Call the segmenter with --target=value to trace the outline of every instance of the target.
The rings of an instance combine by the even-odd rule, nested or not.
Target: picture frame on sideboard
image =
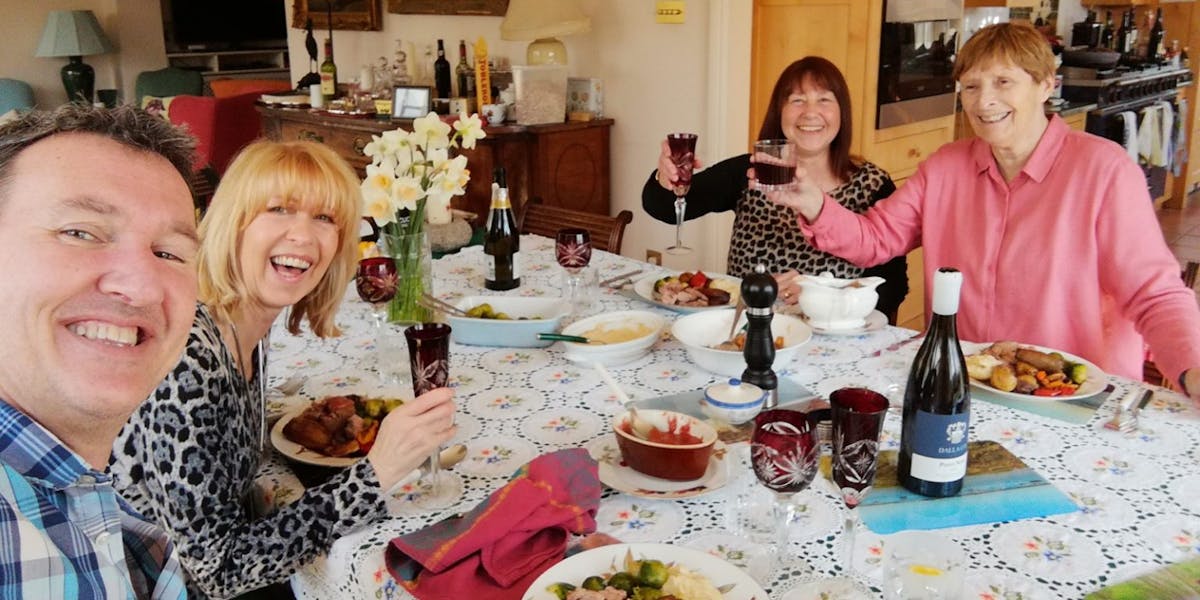
[[[389,13],[398,14],[427,14],[505,16],[509,0],[387,0],[387,9]]]
[[[292,15],[292,28],[305,29],[308,18],[312,19],[314,31],[334,29],[344,30],[377,31],[382,30],[382,21],[381,0],[293,0]],[[332,16],[332,27],[328,24]]]
[[[432,88],[428,86],[396,86],[393,93],[392,112],[392,119],[414,119],[426,116],[431,109]]]

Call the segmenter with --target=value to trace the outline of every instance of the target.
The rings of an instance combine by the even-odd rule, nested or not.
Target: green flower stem
[[[426,240],[424,228],[424,200],[418,202],[417,207],[408,217],[384,226],[385,253],[395,261],[397,273],[397,288],[392,300],[388,304],[388,321],[396,323],[418,323],[431,321],[433,316],[431,311],[418,302],[427,289],[427,277],[432,259]]]

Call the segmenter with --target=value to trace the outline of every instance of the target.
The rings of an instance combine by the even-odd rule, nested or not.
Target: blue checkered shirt
[[[0,399],[0,598],[74,599],[79,598],[112,599],[146,598],[163,599],[187,598],[182,573],[166,535],[143,520],[115,493],[110,477],[92,468],[41,426]]]

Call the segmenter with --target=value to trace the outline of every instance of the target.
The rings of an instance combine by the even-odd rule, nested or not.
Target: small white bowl
[[[539,333],[551,333],[557,329],[563,316],[569,313],[570,307],[560,298],[544,298],[512,296],[471,296],[460,299],[456,306],[465,311],[484,303],[490,304],[495,312],[504,312],[511,320],[488,319],[463,317],[447,314],[446,318],[451,327],[451,336],[456,343],[468,345],[516,347],[546,347],[554,342],[537,338]]]
[[[573,342],[563,342],[565,351],[564,356],[571,361],[588,365],[598,363],[607,366],[618,366],[635,360],[645,355],[659,338],[667,325],[666,319],[652,311],[630,310],[607,313],[579,320],[565,327],[561,332],[566,335],[585,336],[587,332],[599,326],[606,326],[612,328],[642,324],[646,325],[650,331],[644,335],[631,340],[610,344],[585,344]]]
[[[711,385],[705,389],[702,410],[711,417],[735,425],[743,423],[751,419],[760,412],[767,396],[767,392],[752,383],[741,382],[738,378],[732,378],[725,382]]]
[[[711,347],[727,340],[734,309],[699,312],[677,318],[671,329],[672,335],[686,347],[690,361],[711,372],[728,377],[741,377],[746,367],[742,350],[719,350]],[[776,371],[794,360],[799,350],[812,336],[812,329],[798,317],[782,314],[774,314],[772,321],[772,337],[784,337],[784,348],[777,349],[773,365]],[[742,323],[747,318],[743,314]]]

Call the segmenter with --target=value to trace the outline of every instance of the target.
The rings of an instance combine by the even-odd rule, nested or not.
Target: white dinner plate
[[[606,447],[597,449],[603,456],[597,457],[599,478],[601,482],[618,491],[639,497],[654,499],[674,499],[689,498],[706,494],[723,487],[728,482],[728,469],[727,450],[725,444],[719,441],[715,443],[713,453],[706,471],[699,479],[688,481],[674,481],[649,476],[621,463],[621,456],[617,445],[615,433],[604,442]]]
[[[556,596],[545,588],[555,583],[563,582],[578,586],[589,576],[606,574],[622,570],[626,553],[631,552],[634,560],[655,559],[684,566],[691,571],[706,576],[715,587],[733,586],[723,594],[724,600],[769,600],[769,594],[747,574],[730,563],[704,552],[683,546],[654,543],[632,543],[607,545],[582,552],[559,562],[536,579],[523,595],[523,600],[557,600]]]
[[[283,433],[284,426],[306,409],[307,405],[281,417],[272,428],[270,434],[271,443],[281,455],[288,459],[302,463],[317,466],[335,468],[342,468],[347,467],[362,459],[362,457],[330,457],[308,449],[286,438]]]
[[[680,274],[680,272],[660,272],[655,274],[651,274],[635,281],[633,287],[634,291],[639,298],[650,303],[676,312],[685,313],[717,309],[728,308],[736,305],[738,294],[731,294],[731,299],[729,303],[721,305],[700,307],[683,306],[667,304],[654,299],[653,291],[655,282],[665,277]],[[718,274],[714,275],[706,274],[712,279],[735,282],[740,290],[741,279]]]
[[[1038,402],[1057,402],[1067,400],[1086,398],[1102,392],[1106,388],[1108,381],[1108,375],[1097,366],[1083,358],[1063,351],[1031,344],[1018,343],[1020,347],[1032,348],[1047,353],[1058,352],[1069,362],[1085,364],[1087,370],[1088,378],[1072,395],[1048,397],[997,390],[986,382],[970,379],[970,384],[1002,397],[1020,400]],[[974,344],[963,341],[962,346],[965,355],[977,354],[989,347],[992,343],[984,343]]]
[[[800,312],[801,319],[817,334],[832,336],[851,336],[860,335],[882,329],[886,327],[888,323],[886,315],[877,310],[874,310],[866,317],[864,325],[855,328],[841,329],[833,329],[821,327],[815,324],[807,316]]]

